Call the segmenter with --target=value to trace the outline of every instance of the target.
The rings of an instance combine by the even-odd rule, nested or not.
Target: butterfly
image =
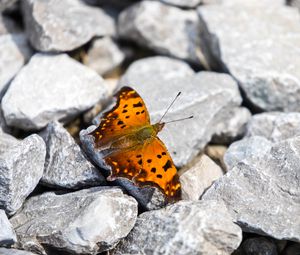
[[[133,89],[129,87],[123,87],[113,96],[117,98],[116,105],[110,110],[102,114],[100,125],[89,134],[94,137],[95,147],[101,151],[105,164],[111,167],[111,173],[107,180],[112,181],[120,177],[126,178],[133,181],[138,187],[151,186],[155,186],[164,194],[168,201],[178,201],[181,197],[181,186],[175,165],[166,147],[156,134],[164,128],[165,122],[153,124],[150,123],[150,117],[148,111],[144,102],[140,95]]]

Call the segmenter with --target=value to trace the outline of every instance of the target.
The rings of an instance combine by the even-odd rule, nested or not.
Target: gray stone
[[[119,244],[113,252],[114,255],[125,254],[176,254],[180,255],[189,254],[201,254],[205,255],[218,254],[231,254],[239,245],[242,239],[242,233],[240,228],[231,222],[232,220],[224,205],[215,202],[195,201],[181,201],[163,209],[142,213],[138,218],[135,226],[128,236],[123,240]]]
[[[27,250],[34,250],[41,254],[46,254],[42,245],[50,246],[54,249],[62,249],[69,252],[79,254],[95,254],[110,249],[116,245],[121,238],[125,237],[134,226],[137,216],[137,202],[131,197],[124,194],[119,188],[113,187],[97,187],[64,194],[57,194],[53,192],[49,192],[36,196],[32,197],[26,201],[22,210],[10,220],[14,227],[19,240],[19,246]]]
[[[9,17],[10,16],[0,14],[0,36],[7,34],[20,33],[21,33],[22,30],[21,29],[16,23],[14,20]]]
[[[0,103],[0,132],[3,132],[1,131],[8,133],[10,133],[10,129],[7,125],[5,119],[3,115],[2,107]]]
[[[263,159],[266,155],[266,154],[270,153],[272,147],[272,143],[270,141],[263,137],[259,136],[255,136],[251,137],[245,138],[234,143],[230,145],[224,156],[224,162],[226,166],[226,169],[229,170],[245,159],[250,158],[254,161],[258,160],[258,161]]]
[[[157,1],[142,1],[124,10],[119,16],[118,25],[118,29],[120,37],[137,43],[143,47],[146,47],[160,54],[167,55],[192,62],[196,64],[201,64],[208,69],[210,68],[210,62],[213,57],[210,53],[210,49],[207,45],[204,37],[201,36],[204,28],[200,26],[196,11],[192,10],[182,10],[176,7],[163,4]]]
[[[15,233],[4,211],[0,209],[0,246],[9,245],[7,246],[11,245],[17,241]],[[0,253],[1,255],[1,250]]]
[[[11,84],[2,101],[2,107],[7,124],[13,126],[27,130],[38,129],[45,127],[51,120],[59,120],[66,122],[73,118],[82,112],[90,108],[99,101],[104,100],[107,94],[107,88],[103,80],[97,73],[74,60],[65,54],[52,55],[42,54],[35,54],[27,65],[20,71]]]
[[[300,0],[287,0],[288,4],[292,6],[293,7],[295,7],[299,9],[300,11]]]
[[[6,11],[8,11],[15,8],[15,6],[18,1],[19,0],[0,0],[0,13]]]
[[[160,0],[161,2],[172,5],[180,7],[189,8],[194,8],[199,5],[202,1],[203,0]]]
[[[130,195],[134,196],[142,207],[147,210],[153,210],[161,208],[166,206],[167,202],[165,196],[159,191],[154,187],[148,187],[140,188],[136,186],[133,182],[124,178],[121,178],[113,182],[117,185],[124,187]],[[103,175],[107,176],[110,175],[110,171],[109,167],[105,165],[101,151],[97,151],[95,144],[94,139],[89,133],[93,131],[97,127],[93,125],[84,130],[80,131],[80,137],[81,143],[85,151],[91,160],[97,164],[102,171]]]
[[[44,51],[69,51],[79,47],[88,42],[92,37],[110,35],[114,34],[115,28],[113,19],[101,9],[88,6],[77,0],[65,0],[58,4],[56,0],[42,1],[44,0],[26,0],[22,2],[22,8],[25,20],[26,32],[31,43],[37,50]]]
[[[3,255],[34,255],[36,254],[31,252],[15,249],[1,248],[0,246],[0,254]]]
[[[27,196],[34,190],[43,174],[46,150],[44,141],[38,135],[34,134],[27,137],[24,140],[20,141],[9,135],[4,133],[0,133],[0,208],[5,210],[8,215],[14,214],[22,205]]]
[[[212,142],[218,144],[229,144],[235,140],[239,138],[243,137],[246,131],[246,126],[251,117],[251,113],[250,112],[247,108],[243,107],[237,107],[232,109],[230,113],[227,114],[230,116],[228,119],[224,119],[224,121],[217,123],[218,128],[218,132],[214,134],[213,139],[212,137]]]
[[[248,123],[247,128],[246,136],[250,137],[251,136],[262,136],[269,140],[273,142],[277,142],[300,135],[300,113],[294,112],[289,113],[273,112],[265,113],[254,115]]]
[[[79,146],[68,132],[62,125],[57,122],[53,122],[48,124],[47,128],[40,134],[45,142],[47,151],[44,172],[41,181],[44,184],[51,187],[75,189],[92,186],[102,185],[106,183],[104,177],[100,174],[99,170],[88,161]]]
[[[300,42],[300,16],[297,10],[289,7],[279,6],[253,5],[237,4],[235,5],[210,5],[202,6],[198,8],[200,19],[203,26],[206,25],[211,35],[211,40],[217,38],[219,43],[219,50],[213,50],[216,58],[223,63],[230,72],[240,83],[242,89],[250,103],[260,109],[267,111],[298,111],[300,102],[300,52],[299,48]]]
[[[213,182],[222,176],[223,176],[223,172],[221,168],[213,161],[206,155],[202,155],[196,162],[183,173],[180,176],[180,182],[182,186],[182,198],[186,200],[199,200],[200,196],[203,194],[206,189],[210,187]]]
[[[8,85],[11,80],[17,73],[25,63],[30,57],[32,53],[25,36],[23,33],[8,34],[6,29],[13,29],[9,27],[2,30],[0,36],[0,94],[0,98],[2,97]]]
[[[214,134],[222,132],[218,129],[223,127],[218,123],[227,122],[232,117],[232,110],[240,105],[241,99],[237,84],[229,75],[210,72],[200,72],[194,75],[178,70],[176,75],[176,68],[166,65],[165,61],[149,58],[150,59],[138,61],[131,65],[120,81],[119,86],[133,86],[144,100],[148,109],[153,123],[157,122],[161,117],[178,92],[181,91],[182,95],[175,104],[169,111],[164,121],[177,119],[193,115],[194,119],[168,124],[159,134],[169,150],[177,166],[183,166],[199,153],[211,139]],[[160,73],[158,69],[164,66]]]
[[[102,37],[104,38],[95,39],[93,42],[84,59],[84,63],[91,68],[101,75],[107,74],[112,71],[119,66],[123,61],[125,57],[124,53],[120,49],[116,43],[109,37]]]
[[[255,238],[250,238],[245,240],[242,244],[240,248],[238,249],[239,253],[236,254],[250,255],[252,254],[259,255],[278,255],[277,248],[275,242],[268,239],[264,237],[257,237]]]
[[[239,162],[225,175],[214,183],[202,197],[205,200],[217,200],[225,203],[235,219],[245,232],[251,232],[270,236],[276,239],[290,240],[299,242],[300,238],[300,219],[299,215],[300,207],[300,173],[299,169],[300,159],[300,136],[273,144],[269,152],[261,155],[246,157]],[[249,139],[249,148],[243,149],[251,151],[252,143]],[[260,150],[256,150],[256,154],[261,154]],[[261,143],[260,147],[265,147]]]

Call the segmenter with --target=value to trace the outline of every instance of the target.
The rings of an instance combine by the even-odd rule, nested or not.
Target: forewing
[[[100,124],[93,132],[89,133],[95,137],[95,142],[96,146],[100,146],[112,140],[113,138],[122,136],[131,132],[140,127],[150,124],[150,119],[148,111],[145,104],[143,100],[137,92],[133,89],[129,87],[123,87],[115,96],[117,99],[116,105],[110,110],[104,113],[101,119]]]

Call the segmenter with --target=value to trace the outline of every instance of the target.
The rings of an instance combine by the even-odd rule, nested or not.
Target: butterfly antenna
[[[166,110],[165,112],[160,119],[158,123],[161,123],[162,120],[165,116],[174,103],[180,95],[181,93],[180,91],[175,98],[173,100]]]
[[[164,123],[166,124],[175,122],[189,119],[191,119],[195,116],[191,116],[183,118],[170,121]]]

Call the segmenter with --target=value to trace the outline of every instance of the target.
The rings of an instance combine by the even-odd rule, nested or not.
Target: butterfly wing
[[[143,100],[137,92],[133,89],[129,87],[123,87],[115,96],[117,99],[116,105],[110,110],[104,113],[100,124],[94,131],[89,133],[95,137],[95,141],[96,147],[107,143],[114,138],[127,134],[140,127],[150,124],[150,119],[148,111]]]
[[[149,142],[149,143],[145,145],[142,151],[142,163],[143,163],[141,171],[134,177],[134,181],[140,186],[155,186],[159,188],[166,196],[169,200],[174,201],[181,199],[181,186],[179,181],[179,177],[175,166],[171,157],[162,141],[157,137],[156,137]]]

